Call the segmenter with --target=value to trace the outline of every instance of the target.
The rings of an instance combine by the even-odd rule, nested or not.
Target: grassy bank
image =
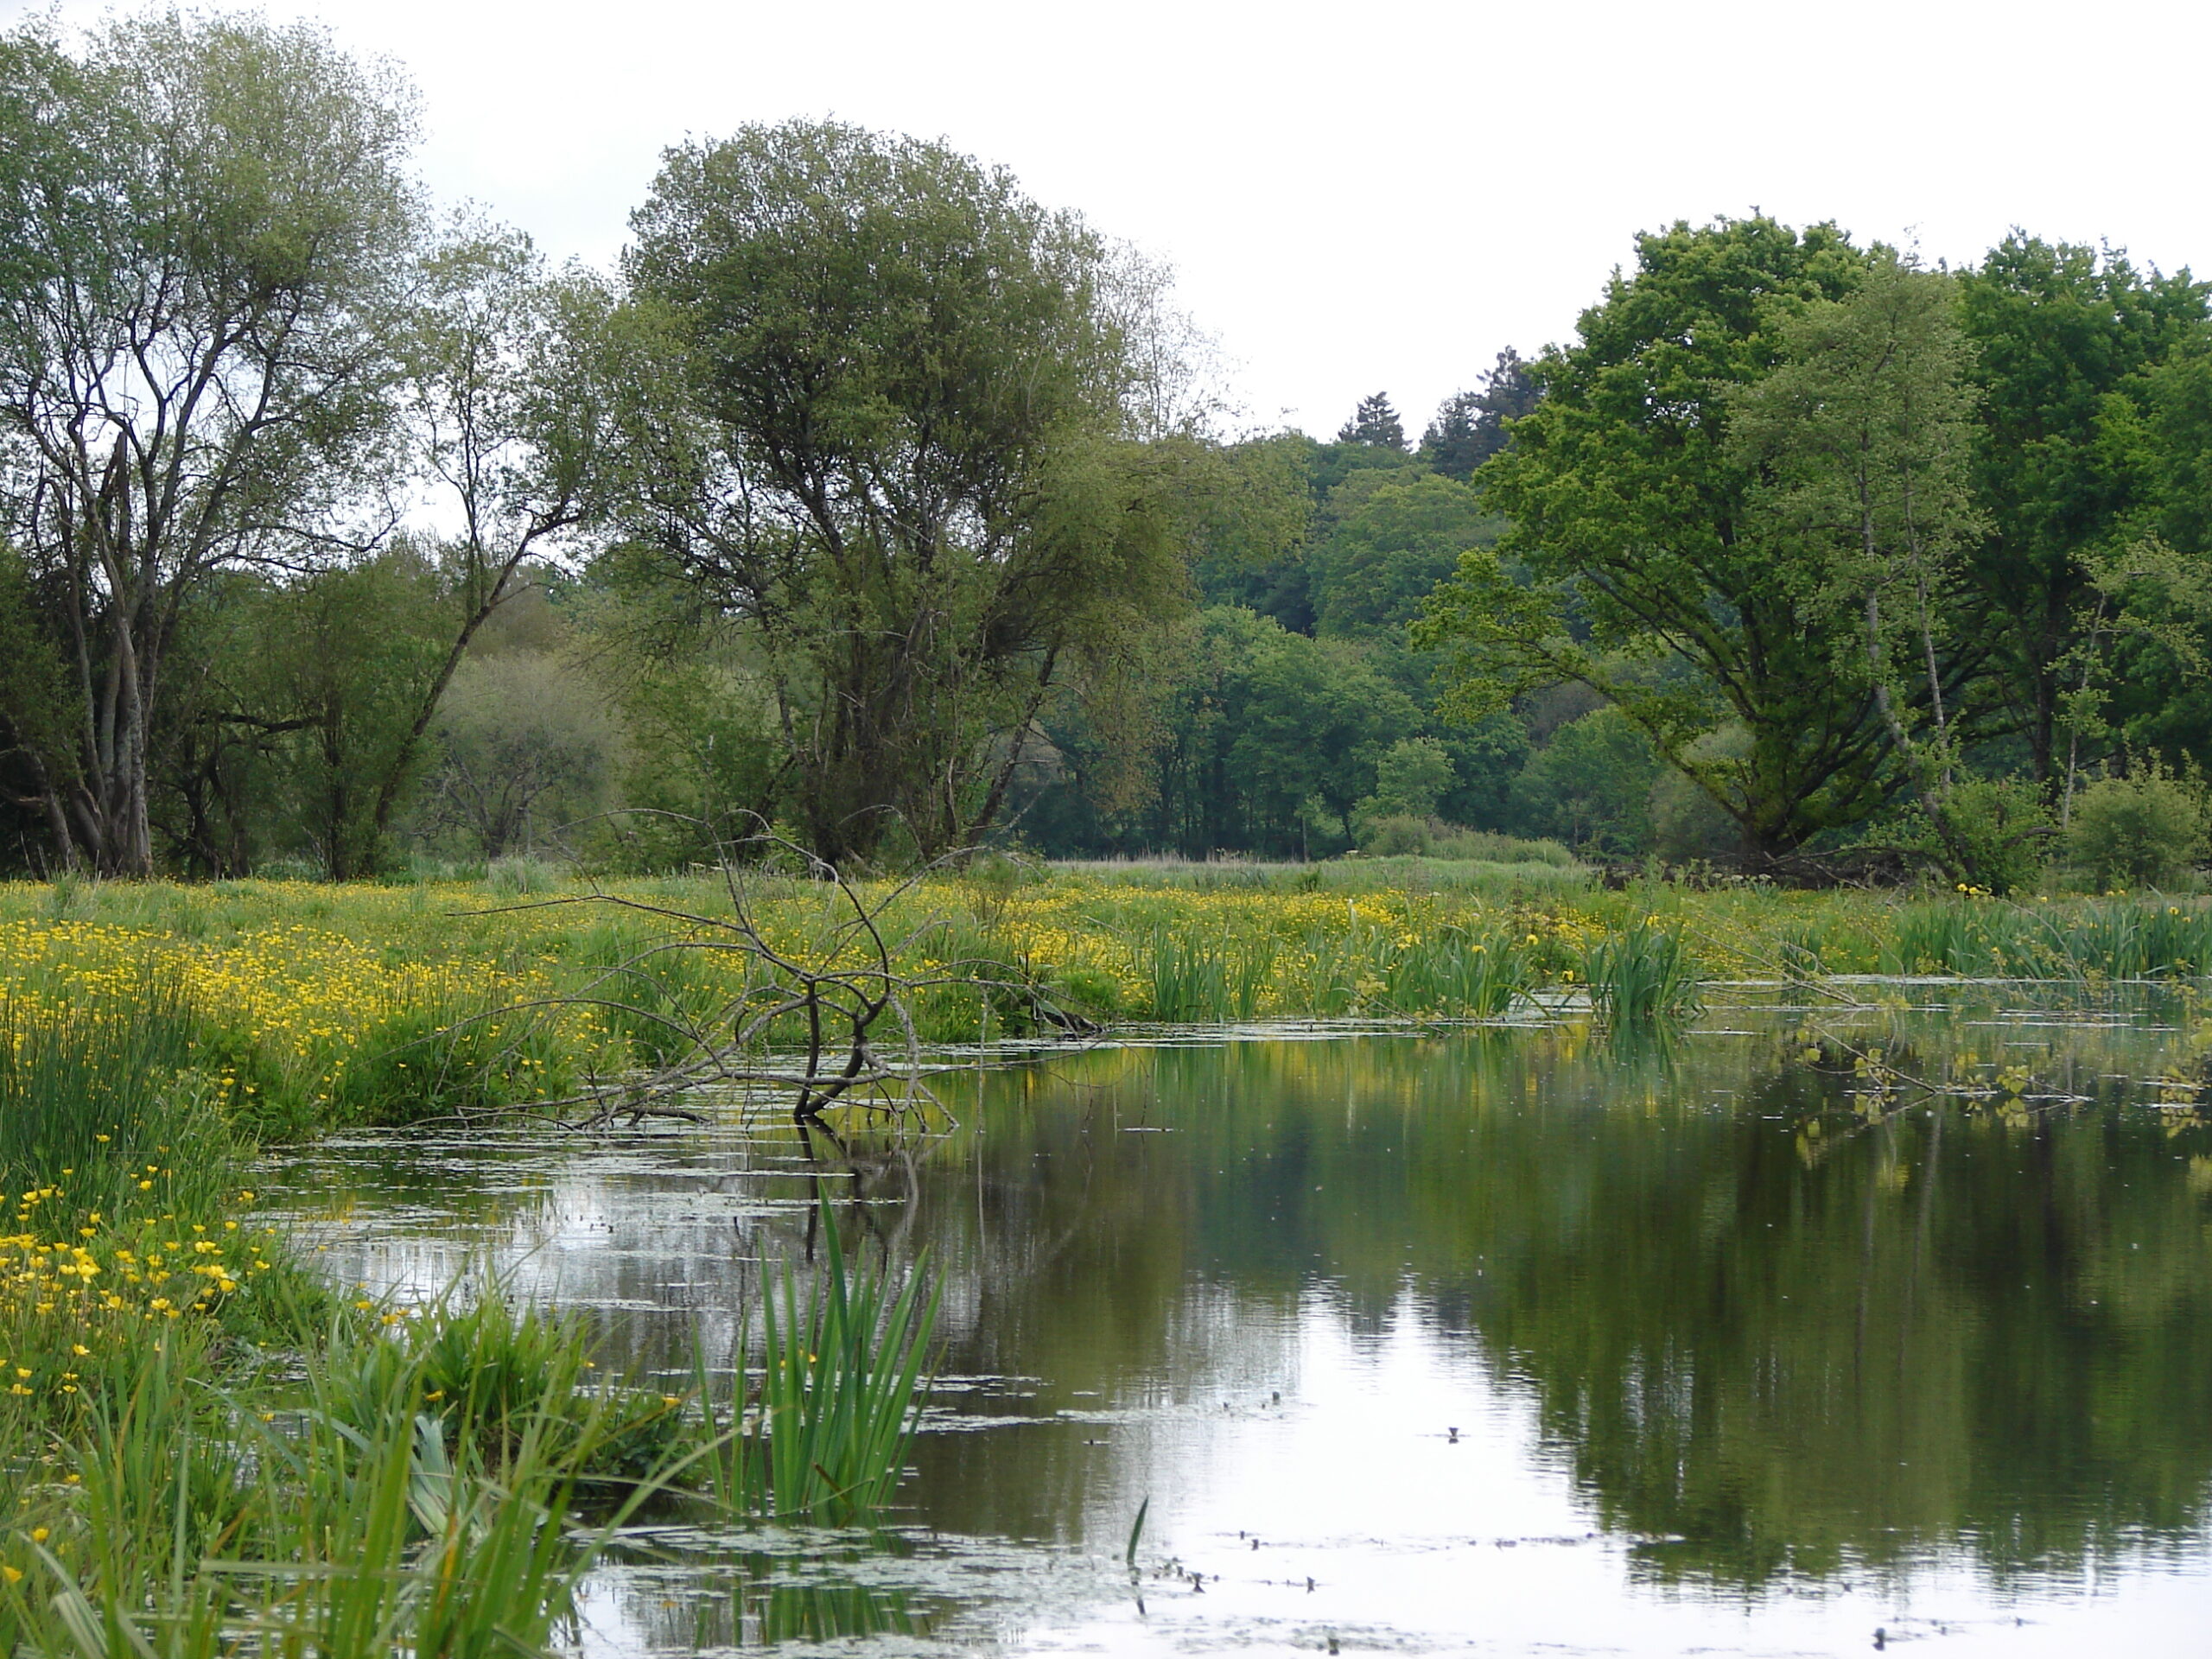
[[[678,1026],[742,989],[741,959],[682,948],[728,906],[707,877],[627,883],[603,900],[540,871],[521,879],[337,888],[283,882],[0,888],[0,1645],[11,1651],[125,1654],[150,1630],[160,1650],[472,1651],[544,1644],[594,1546],[577,1510],[666,1477],[747,1514],[784,1514],[894,1485],[929,1321],[912,1287],[783,1281],[763,1326],[753,1397],[680,1400],[593,1380],[579,1325],[493,1301],[416,1313],[335,1298],[298,1268],[257,1208],[250,1162],[258,1143],[340,1123],[410,1122],[461,1105],[527,1101],[653,1060]],[[1312,868],[1154,866],[1042,871],[1001,864],[872,895],[927,1037],[953,1041],[1018,1032],[1058,1008],[1103,1021],[1493,1016],[1529,991],[1591,983],[1598,1007],[1620,1020],[1682,1013],[1712,981],[1875,972],[2096,981],[2197,976],[2212,960],[2212,903],[2139,898],[2037,899],[1600,888],[1554,867],[1465,867],[1398,860]],[[754,895],[762,938],[797,960],[824,949],[844,899],[818,885],[780,880]]]
[[[1033,1030],[1056,1009],[1102,1023],[1338,1017],[1465,1019],[1500,1014],[1522,990],[1580,984],[1632,929],[1678,938],[1686,969],[1706,981],[1875,972],[2092,980],[2196,975],[2212,963],[2212,904],[2141,898],[2029,900],[1651,887],[1610,893],[1554,866],[1468,866],[1380,860],[1316,867],[1128,866],[1040,872],[1003,864],[935,880],[887,902],[882,918],[898,969],[925,982],[912,1002],[925,1039],[960,1042]],[[718,883],[708,877],[629,882],[609,890],[626,905],[559,903],[587,892],[542,871],[523,879],[339,887],[291,882],[0,887],[0,992],[20,1012],[79,1022],[82,1041],[150,983],[175,1000],[179,1094],[199,1113],[252,1139],[301,1135],[333,1124],[406,1122],[467,1107],[541,1099],[658,1059],[744,987],[744,963],[732,955],[667,948],[700,932],[656,912],[727,914]],[[755,911],[766,939],[797,960],[817,959],[841,900],[817,885],[784,880],[761,885]]]
[[[836,1520],[887,1499],[901,1470],[930,1323],[910,1280],[888,1327],[873,1313],[885,1290],[866,1274],[849,1282],[836,1261],[809,1302],[787,1273],[780,1310],[766,1310],[766,1379],[742,1399],[703,1371],[696,1398],[632,1387],[592,1363],[582,1320],[487,1297],[409,1308],[338,1295],[299,1268],[250,1185],[251,1128],[226,1109],[238,1100],[194,1054],[209,1027],[174,950],[154,950],[140,933],[136,972],[118,961],[0,1003],[0,1172],[10,1208],[0,1244],[0,1652],[86,1656],[310,1651],[329,1656],[541,1651],[549,1643],[612,1520],[656,1493],[756,1515],[811,1513],[826,1504],[812,1471],[836,1471]]]

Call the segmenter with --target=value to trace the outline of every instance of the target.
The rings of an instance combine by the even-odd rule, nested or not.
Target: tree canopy
[[[1635,271],[1614,276],[1601,302],[1583,314],[1576,343],[1546,353],[1534,368],[1545,396],[1484,473],[1484,499],[1511,522],[1496,552],[1469,553],[1415,631],[1421,644],[1446,652],[1456,707],[1478,717],[1546,683],[1580,682],[1618,708],[1738,822],[1748,847],[1764,855],[1790,851],[1821,830],[1860,817],[1881,795],[1881,740],[1863,683],[1834,678],[1836,624],[1796,577],[1777,529],[1753,508],[1758,473],[1728,447],[1732,393],[1771,370],[1785,351],[1782,326],[1794,308],[1847,296],[1862,277],[1866,258],[1829,225],[1800,232],[1758,216],[1640,236]]]
[[[110,23],[74,58],[35,29],[0,40],[0,246],[8,250],[0,276],[0,484],[7,533],[24,552],[67,668],[74,705],[65,722],[11,718],[16,748],[65,857],[78,849],[105,872],[151,872],[148,760],[162,709],[167,651],[194,592],[217,570],[242,563],[310,563],[331,545],[389,423],[392,324],[409,274],[418,207],[405,168],[413,140],[412,99],[393,75],[350,60],[313,27],[170,14]]]
[[[682,408],[653,411],[639,436],[637,539],[657,546],[759,641],[796,783],[789,797],[824,855],[870,854],[896,827],[925,854],[963,844],[996,815],[1048,698],[1066,681],[1112,679],[1181,601],[1200,435],[1141,425],[1133,321],[1116,307],[1110,250],[1076,217],[1038,207],[1007,176],[940,146],[830,124],[791,123],[671,150],[636,227],[626,272],[638,303],[661,312],[681,360]]]

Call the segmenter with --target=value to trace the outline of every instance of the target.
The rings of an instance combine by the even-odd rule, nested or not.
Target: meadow
[[[1497,1017],[1525,992],[1574,990],[1649,958],[1624,944],[1643,938],[1686,980],[1720,982],[1875,974],[2094,981],[2196,976],[2212,964],[2212,903],[2196,898],[1798,893],[1752,885],[1700,892],[1657,883],[1607,892],[1571,868],[1396,859],[1302,867],[1226,864],[1035,867],[998,859],[903,888],[865,885],[923,1040],[954,1045],[1077,1026],[1347,1019],[1446,1021]],[[165,1001],[174,1093],[191,1097],[191,1116],[254,1141],[299,1138],[336,1125],[405,1123],[552,1097],[665,1060],[747,987],[752,953],[727,948],[730,896],[710,874],[589,886],[550,867],[524,865],[480,878],[340,887],[302,881],[0,886],[0,992],[11,1044],[40,1031],[124,1032],[149,995]],[[747,881],[745,897],[760,940],[795,963],[819,962],[848,911],[825,884],[766,874]]]

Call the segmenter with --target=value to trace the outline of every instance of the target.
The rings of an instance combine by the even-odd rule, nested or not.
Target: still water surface
[[[587,1653],[1107,1653],[1845,1654],[2181,1656],[2212,1651],[2212,1128],[2198,1101],[2202,1062],[2177,1009],[2147,1001],[2052,1012],[2024,990],[1912,990],[1920,1005],[1822,1012],[1742,1005],[1671,1045],[1622,1051],[1573,1020],[1488,1031],[1106,1047],[947,1081],[957,1133],[808,1151],[772,1119],[591,1141],[348,1138],[316,1147],[283,1171],[283,1203],[343,1280],[416,1295],[487,1267],[531,1294],[593,1310],[616,1355],[684,1377],[696,1332],[723,1353],[767,1263],[803,1249],[818,1184],[876,1258],[940,1276],[940,1381],[899,1510],[882,1535],[738,1530],[671,1517],[635,1531],[593,1583],[579,1643]],[[2012,1082],[1978,1102],[1854,1094],[1852,1047],[1874,1047],[1915,1076]],[[1121,1558],[1147,1498],[1135,1583]]]

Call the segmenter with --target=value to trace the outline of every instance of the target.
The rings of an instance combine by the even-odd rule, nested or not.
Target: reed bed
[[[569,1331],[532,1338],[530,1319],[444,1321],[422,1342],[393,1338],[373,1321],[341,1322],[308,1358],[305,1380],[280,1389],[238,1376],[217,1389],[207,1326],[162,1325],[134,1348],[128,1381],[95,1400],[79,1431],[40,1454],[47,1478],[25,1484],[0,1560],[0,1640],[10,1650],[116,1659],[266,1652],[352,1659],[398,1653],[474,1655],[545,1651],[613,1524],[580,1534],[569,1522],[580,1483],[594,1474],[638,1409],[613,1389],[571,1394],[556,1385],[581,1376],[582,1345]],[[458,1340],[496,1362],[499,1345],[536,1342],[547,1365],[529,1405],[488,1423],[451,1422],[442,1350]],[[19,1457],[34,1443],[18,1421],[6,1426]]]
[[[764,1375],[741,1440],[701,1402],[607,1377],[594,1366],[581,1318],[514,1306],[497,1294],[409,1308],[336,1296],[298,1268],[239,1179],[248,1148],[214,1109],[191,1064],[192,1014],[173,987],[150,981],[67,1011],[13,1002],[0,1035],[0,1153],[16,1230],[0,1238],[0,1652],[121,1658],[272,1652],[333,1659],[546,1651],[609,1528],[654,1492],[734,1481],[749,1513],[863,1516],[888,1499],[905,1466],[933,1313],[915,1280],[892,1294],[879,1276],[849,1273],[831,1223],[824,1280],[804,1294],[789,1274],[764,1308]]]
[[[1619,931],[1599,938],[1585,953],[1583,974],[1593,1011],[1603,1024],[1616,1029],[1649,1027],[1688,1019],[1701,1009],[1702,994],[1700,973],[1681,927],[1662,925],[1655,918],[1633,920]]]

